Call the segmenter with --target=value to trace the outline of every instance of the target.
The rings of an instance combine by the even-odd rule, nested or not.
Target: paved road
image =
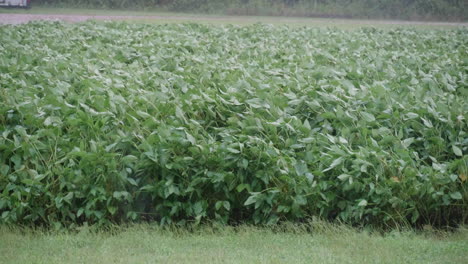
[[[277,17],[264,17],[260,18],[256,17],[213,16],[159,16],[155,15],[147,16],[121,15],[88,15],[66,14],[10,14],[0,13],[0,24],[19,24],[26,23],[30,21],[43,20],[55,21],[57,20],[69,22],[81,22],[89,20],[118,20],[169,21],[209,21],[234,22],[264,22],[269,23],[273,22],[296,23],[312,23],[317,22],[321,23],[330,22],[331,25],[341,24],[372,25],[416,25],[439,26],[468,26],[468,23],[444,22],[423,22],[388,20],[357,20],[335,19],[322,19],[317,20],[305,18]]]

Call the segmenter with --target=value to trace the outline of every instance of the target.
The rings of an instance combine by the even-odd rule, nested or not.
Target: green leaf
[[[139,110],[135,112],[138,113],[136,114],[143,118],[148,118],[152,116],[147,113]]]
[[[9,215],[10,211],[3,211],[2,214],[1,218],[2,217],[4,219]]]
[[[106,152],[110,152],[118,143],[118,142],[111,144],[107,146],[106,146],[105,150]]]
[[[257,195],[255,194],[253,195],[252,195],[249,197],[248,198],[244,203],[244,206],[246,206],[256,203],[257,199]]]
[[[8,173],[10,169],[10,167],[6,165],[2,164],[0,164],[0,176],[6,176]]]
[[[367,200],[361,200],[358,204],[358,206],[363,207],[367,206],[368,204]]]
[[[202,202],[196,202],[193,207],[193,208],[195,215],[200,216],[203,211],[203,207]]]
[[[79,208],[76,215],[78,216],[76,217],[79,217],[83,214],[84,210],[84,208],[80,208],[80,210]]]
[[[217,201],[215,204],[215,209],[218,210],[223,206],[223,202],[221,201]]]
[[[138,186],[137,181],[136,183],[135,179],[131,178],[127,178],[127,180],[130,184],[134,186]]]
[[[415,141],[413,137],[409,138],[408,138],[402,141],[402,145],[406,148],[407,148]]]
[[[452,149],[455,155],[460,156],[460,157],[464,155],[463,154],[461,150],[461,149],[454,145],[452,145]]]
[[[196,140],[192,135],[187,132],[186,131],[186,136],[188,141],[191,142],[192,145],[196,145]]]
[[[342,174],[338,176],[338,179],[342,180],[340,181],[345,181],[349,179],[351,176],[347,174]]]
[[[295,204],[300,205],[306,205],[307,203],[307,201],[304,196],[300,195],[299,195],[295,197]]]
[[[236,154],[240,153],[240,151],[236,149],[230,148],[228,146],[227,150],[232,153]]]
[[[224,201],[223,204],[224,208],[228,211],[230,211],[230,207],[231,209],[229,201]]]
[[[107,208],[110,214],[113,215],[116,213],[117,209],[117,207],[112,206],[108,206]]]
[[[249,190],[249,185],[247,184],[239,184],[236,188],[237,192],[239,192],[239,193],[243,191],[244,190],[250,191]]]
[[[462,194],[459,192],[452,192],[451,194],[450,192],[450,197],[455,200],[461,200],[462,198]]]
[[[295,165],[295,170],[298,176],[299,174],[299,176],[306,175],[304,174],[308,172],[308,170],[307,165],[302,161],[301,162],[297,162]]]
[[[278,213],[283,212],[284,212],[286,213],[290,211],[290,207],[288,206],[280,205],[279,207],[278,205],[277,211]]]
[[[451,173],[450,178],[452,181],[453,182],[457,181],[458,180],[458,176],[454,174],[452,174]]]
[[[373,114],[366,112],[361,112],[361,114],[364,120],[368,122],[372,122],[375,121],[375,118]]]
[[[431,121],[427,119],[421,117],[421,119],[422,119],[425,126],[429,128],[433,128],[433,125]]]
[[[326,169],[322,171],[324,172],[328,171],[334,168],[342,163],[344,159],[343,157],[340,157],[336,159],[332,162],[332,164]]]
[[[419,115],[415,113],[411,112],[409,112],[405,115],[410,119],[413,119],[419,117]]]

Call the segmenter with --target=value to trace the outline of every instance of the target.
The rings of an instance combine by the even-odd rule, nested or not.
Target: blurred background
[[[468,17],[468,0],[32,0],[32,6],[70,8],[114,9],[123,10],[135,10],[213,14],[228,15],[273,16],[314,17],[331,18],[356,18],[416,20],[439,21],[466,21]]]

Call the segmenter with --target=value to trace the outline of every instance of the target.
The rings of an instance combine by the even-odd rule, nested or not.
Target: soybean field
[[[106,226],[115,223],[155,221],[163,225],[213,222],[225,224],[273,224],[284,221],[301,222],[313,217],[355,225],[368,225],[381,227],[466,224],[468,213],[468,137],[467,133],[468,89],[468,29],[464,27],[445,30],[400,28],[386,30],[365,28],[349,31],[331,28],[292,27],[257,24],[247,26],[186,24],[147,25],[118,22],[89,22],[74,24],[55,22],[31,22],[23,25],[1,25],[0,33],[0,223],[72,227],[84,224]]]

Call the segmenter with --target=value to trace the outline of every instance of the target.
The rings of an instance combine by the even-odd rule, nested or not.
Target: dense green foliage
[[[105,223],[149,219],[166,223],[207,220],[234,223],[241,221],[256,223],[274,223],[281,220],[300,220],[312,215],[357,224],[391,225],[404,223],[429,224],[466,223],[468,195],[468,165],[467,109],[467,52],[468,32],[466,28],[445,31],[398,29],[385,31],[369,28],[349,32],[332,29],[296,28],[267,26],[142,25],[120,23],[89,24],[40,23],[0,27],[0,223],[45,224]]]
[[[458,20],[468,20],[468,7],[466,1],[460,0],[348,0],[77,0],[35,0],[34,4],[64,7],[72,7],[134,9],[159,9],[182,12],[194,12],[232,14],[237,15],[274,15],[297,16],[332,17],[365,18],[423,19]]]

